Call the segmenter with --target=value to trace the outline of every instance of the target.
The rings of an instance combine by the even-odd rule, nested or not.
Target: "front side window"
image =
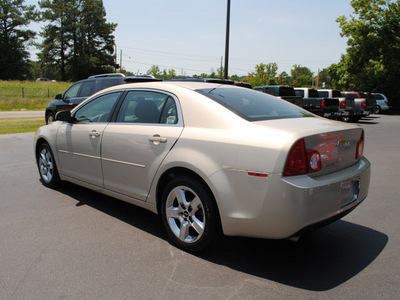
[[[265,93],[261,93],[253,90],[242,88],[235,88],[224,86],[216,88],[200,89],[196,90],[196,91],[220,104],[233,112],[239,116],[249,121],[257,121],[275,119],[310,117],[315,116],[305,110],[286,101],[269,95]]]
[[[170,95],[162,93],[150,91],[129,91],[126,96],[118,114],[116,122],[121,123],[141,123],[164,124],[177,124],[178,120],[176,105],[174,100]]]
[[[79,90],[82,85],[82,83],[78,83],[72,86],[66,91],[64,95],[64,99],[68,99],[77,97],[78,95]]]
[[[89,102],[78,110],[76,112],[74,115],[77,123],[91,123],[108,122],[113,108],[122,93],[123,92],[115,92],[113,93],[106,94],[98,97]]]

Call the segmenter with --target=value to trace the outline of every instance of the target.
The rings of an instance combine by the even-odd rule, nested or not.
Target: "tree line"
[[[33,5],[24,5],[24,0],[0,0],[0,79],[7,80],[17,80],[32,79],[36,77],[46,77],[65,81],[69,80],[74,81],[84,78],[94,74],[113,72],[117,66],[114,53],[115,38],[113,34],[117,24],[107,22],[105,9],[101,0],[43,0],[38,2],[39,10]],[[39,34],[43,41],[39,44],[33,42],[37,33],[25,28],[32,22],[44,21],[45,25]],[[27,46],[35,46],[39,49],[38,60],[34,62],[30,61]]]
[[[24,0],[0,0],[0,79],[31,79],[39,75],[56,79],[75,81],[95,74],[113,72],[117,67],[114,50],[115,39],[113,35],[117,24],[107,23],[105,9],[101,0],[41,0],[38,4],[40,11],[33,5],[24,5]],[[278,84],[287,84],[295,86],[312,86],[324,82],[327,88],[336,88],[340,90],[355,90],[385,93],[394,104],[400,105],[400,90],[397,85],[400,80],[400,0],[352,0],[353,15],[341,16],[336,20],[341,30],[341,36],[347,38],[348,47],[338,63],[335,63],[315,74],[306,67],[295,64],[289,74],[285,72],[277,73],[278,67],[276,63],[258,64],[253,71],[244,76],[231,75],[231,79],[249,82],[253,85]],[[47,24],[39,34],[42,38],[42,43],[34,45],[40,50],[37,61],[31,62],[26,47],[32,44],[37,33],[25,28],[32,22],[43,21]],[[147,73],[162,78],[176,77],[176,73],[173,69],[161,71],[158,66],[152,66]],[[223,69],[218,67],[217,72],[197,75],[203,77],[222,77]]]

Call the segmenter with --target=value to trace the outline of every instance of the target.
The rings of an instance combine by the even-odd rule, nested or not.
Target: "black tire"
[[[60,178],[55,161],[54,156],[49,145],[46,143],[42,143],[39,147],[37,153],[37,162],[40,178],[43,185],[50,188],[54,188],[58,186],[60,182]]]
[[[219,214],[214,198],[209,190],[201,181],[190,177],[178,177],[171,180],[164,189],[161,201],[161,218],[169,238],[172,244],[185,251],[192,252],[199,252],[214,245],[218,238],[222,236]]]
[[[46,124],[50,124],[54,122],[55,120],[55,115],[54,113],[50,111],[50,113],[49,111],[46,115]]]
[[[381,114],[382,111],[380,106],[377,106],[375,114],[376,113],[377,114]]]

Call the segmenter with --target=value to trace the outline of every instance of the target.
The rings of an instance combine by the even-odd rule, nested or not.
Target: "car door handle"
[[[100,135],[100,133],[95,130],[93,130],[93,131],[89,133],[89,136],[93,138],[99,137]]]
[[[167,138],[165,137],[161,137],[161,136],[157,134],[158,135],[154,135],[150,137],[149,136],[149,141],[153,142],[154,144],[165,143],[167,142]]]

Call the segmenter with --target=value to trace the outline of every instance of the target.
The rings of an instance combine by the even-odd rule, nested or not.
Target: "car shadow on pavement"
[[[385,247],[388,241],[388,236],[382,233],[369,228],[345,221],[341,220],[304,236],[297,242],[286,240],[269,240],[245,238],[226,238],[222,246],[214,252],[204,253],[200,257],[239,271],[301,289],[316,291],[325,291],[337,287],[358,274],[376,259]]]
[[[383,250],[388,242],[388,236],[375,230],[343,220],[339,220],[331,225],[305,235],[297,242],[285,240],[271,240],[235,237],[224,237],[216,248],[201,253],[191,254],[215,264],[223,265],[234,270],[297,288],[314,291],[325,291],[337,287],[355,276],[375,260]],[[159,238],[168,240],[159,217],[151,212],[141,208],[92,191],[69,183],[64,183],[59,191],[78,201],[76,207],[87,205]]]

